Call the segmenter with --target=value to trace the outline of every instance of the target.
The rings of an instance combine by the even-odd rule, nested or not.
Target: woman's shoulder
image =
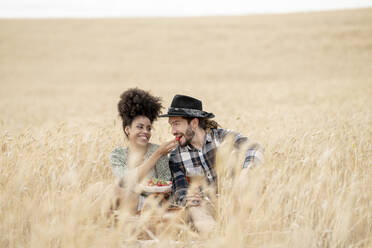
[[[128,149],[127,147],[117,147],[113,149],[110,155],[111,158],[115,158],[116,156],[116,158],[120,157],[121,158],[125,158],[127,157]]]
[[[119,146],[119,147],[114,148],[111,153],[113,154],[114,153],[126,153],[128,149],[127,147],[123,147]]]

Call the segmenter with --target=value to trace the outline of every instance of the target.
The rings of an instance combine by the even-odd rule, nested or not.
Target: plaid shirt
[[[186,180],[186,176],[191,175],[205,175],[206,178],[209,184],[216,184],[216,175],[214,168],[216,153],[217,148],[223,141],[227,134],[232,134],[234,138],[234,144],[238,146],[243,143],[248,142],[248,139],[240,134],[226,129],[211,129],[211,131],[206,134],[205,142],[201,151],[189,145],[182,147],[179,146],[174,150],[170,154],[169,166],[172,174],[173,192],[175,199],[175,203],[181,205],[185,205],[188,185],[188,181]],[[242,168],[248,168],[254,163],[263,163],[263,149],[257,144],[256,144],[247,150],[244,163]]]

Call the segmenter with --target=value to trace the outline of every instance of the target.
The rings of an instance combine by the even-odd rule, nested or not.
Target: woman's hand
[[[158,147],[157,152],[162,156],[163,156],[169,153],[170,152],[177,146],[178,142],[174,139],[171,140],[163,143]]]

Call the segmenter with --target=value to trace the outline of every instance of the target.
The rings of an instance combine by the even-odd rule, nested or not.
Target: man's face
[[[171,126],[171,132],[174,136],[179,138],[178,142],[181,147],[183,147],[189,144],[193,138],[195,134],[187,120],[181,117],[169,117],[169,123]]]

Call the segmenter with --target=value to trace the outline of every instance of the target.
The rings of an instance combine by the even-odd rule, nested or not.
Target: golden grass
[[[158,224],[157,242],[142,245],[158,247],[167,246],[178,247],[370,247],[372,243],[372,170],[371,120],[372,92],[372,10],[360,10],[288,15],[257,15],[242,17],[167,19],[37,20],[0,20],[0,164],[0,247],[138,247],[137,240],[142,231],[151,227],[146,215],[135,223],[125,210],[120,211],[116,228],[106,214],[114,192],[108,157],[114,146],[126,145],[115,107],[120,93],[129,87],[138,86],[162,97],[167,107],[175,93],[190,94],[203,100],[205,109],[216,114],[216,120],[223,126],[243,133],[265,146],[265,163],[234,180],[221,196],[218,212],[218,231],[206,240],[202,238],[187,225],[172,223],[181,233],[170,233],[166,224]],[[170,138],[167,119],[156,121],[152,141],[158,143]],[[221,160],[222,169],[236,165],[231,160]],[[223,157],[230,156],[221,149]]]

